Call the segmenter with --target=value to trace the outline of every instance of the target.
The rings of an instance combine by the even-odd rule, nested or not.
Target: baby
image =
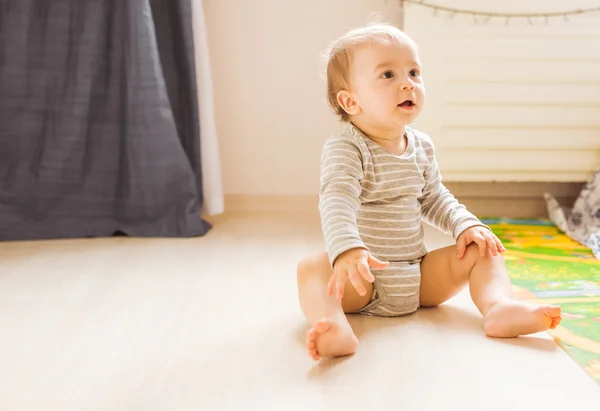
[[[420,307],[434,307],[450,299],[468,284],[473,301],[483,316],[483,330],[490,337],[514,337],[556,328],[561,320],[561,310],[558,306],[530,304],[514,301],[502,254],[506,250],[493,232],[460,204],[443,184],[436,161],[432,140],[426,134],[408,127],[419,115],[425,103],[425,89],[416,43],[396,27],[383,24],[373,24],[353,30],[334,42],[328,55],[327,76],[328,101],[345,126],[342,132],[327,139],[322,150],[319,210],[327,252],[305,258],[299,265],[297,273],[300,307],[312,326],[307,337],[308,354],[314,359],[352,354],[357,350],[358,341],[346,317],[346,312],[382,316],[399,316],[413,313]],[[456,245],[428,252],[423,241],[422,219],[454,237]]]

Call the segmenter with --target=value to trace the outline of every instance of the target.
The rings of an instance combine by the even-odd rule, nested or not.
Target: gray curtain
[[[204,235],[211,226],[199,217],[202,203],[199,127],[190,0],[0,0],[0,240],[19,240],[108,236],[120,233],[133,236],[187,237]]]

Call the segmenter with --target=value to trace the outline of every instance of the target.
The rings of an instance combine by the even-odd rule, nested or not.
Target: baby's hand
[[[386,268],[389,264],[388,262],[383,262],[373,257],[368,250],[361,248],[354,248],[343,253],[337,258],[334,264],[334,272],[331,277],[328,284],[328,296],[332,295],[337,287],[336,297],[342,300],[345,285],[348,278],[354,287],[361,296],[366,294],[366,290],[360,278],[362,276],[367,282],[373,282],[374,278],[369,267],[380,269]]]
[[[485,255],[487,249],[489,248],[493,255],[495,256],[506,251],[506,250],[497,236],[488,229],[481,226],[474,226],[469,228],[459,235],[457,241],[458,259],[462,259],[465,254],[467,246],[474,241],[478,245],[481,256]]]

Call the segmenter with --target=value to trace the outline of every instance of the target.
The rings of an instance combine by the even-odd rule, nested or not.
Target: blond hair
[[[327,63],[326,70],[327,98],[327,103],[340,118],[341,122],[350,122],[349,114],[339,105],[337,97],[340,90],[349,90],[349,75],[355,49],[360,46],[380,40],[387,40],[403,42],[409,42],[416,46],[411,38],[406,34],[395,26],[384,23],[374,23],[354,29],[348,32],[333,42],[330,46],[325,55]]]

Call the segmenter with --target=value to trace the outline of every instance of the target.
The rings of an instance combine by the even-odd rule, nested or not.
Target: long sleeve
[[[481,226],[486,227],[479,219],[468,211],[464,205],[460,204],[457,200],[443,184],[435,156],[435,152],[432,142],[426,150],[429,161],[429,166],[425,171],[425,185],[421,202],[423,219],[430,224],[457,239],[460,234],[467,229],[473,226]]]
[[[360,151],[356,144],[349,139],[337,138],[330,138],[323,146],[321,160],[319,209],[321,217],[322,229],[331,266],[339,255],[352,248],[367,248],[361,239],[357,224],[357,215],[360,204],[361,184],[363,177],[363,170]]]

